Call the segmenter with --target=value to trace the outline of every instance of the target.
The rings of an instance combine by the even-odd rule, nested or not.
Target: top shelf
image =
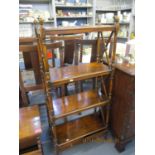
[[[133,9],[131,8],[123,8],[125,9],[121,8],[123,9],[110,9],[108,10],[104,9],[106,10],[102,9],[96,9],[96,12],[111,12],[124,11],[131,11]]]
[[[99,76],[107,75],[110,74],[111,70],[109,67],[103,64],[99,63],[90,63],[86,64],[81,64],[76,66],[72,66],[57,68],[50,68],[50,72],[49,70],[50,76],[50,83],[52,83],[52,85],[57,86],[67,83],[73,82],[75,81],[87,79],[88,77],[91,78]]]
[[[80,5],[56,5],[56,8],[92,8],[92,6],[90,5],[82,5],[84,6]]]
[[[49,3],[51,1],[47,0],[19,0],[20,3]]]

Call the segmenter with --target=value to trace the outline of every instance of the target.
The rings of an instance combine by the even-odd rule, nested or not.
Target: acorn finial
[[[39,20],[40,25],[43,25],[44,21],[41,17]]]
[[[33,22],[35,24],[37,24],[37,20],[35,18]]]
[[[116,23],[119,23],[119,17],[118,16],[114,16],[114,19]]]

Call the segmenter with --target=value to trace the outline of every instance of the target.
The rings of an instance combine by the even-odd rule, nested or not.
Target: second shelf
[[[67,96],[53,100],[53,102],[54,114],[56,119],[60,118],[73,114],[89,109],[100,106],[106,105],[109,101],[108,97],[103,97],[98,95],[98,92],[95,90],[89,90],[91,91],[82,92],[75,95]]]

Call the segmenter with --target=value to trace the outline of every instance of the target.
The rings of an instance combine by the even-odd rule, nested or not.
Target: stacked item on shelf
[[[19,21],[22,22],[28,22],[32,23],[34,20],[35,19],[41,18],[45,20],[45,21],[49,21],[51,20],[49,11],[45,10],[43,10],[32,8],[34,7],[30,4],[20,4],[19,7]]]
[[[71,11],[65,10],[57,10],[57,17],[83,17],[92,16],[92,13],[90,12],[88,13],[84,10],[80,11],[76,10]]]
[[[34,20],[32,16],[32,5],[28,4],[24,4],[26,5],[22,4],[22,6],[20,3],[19,8],[19,20],[24,22],[28,22],[26,21],[30,22]]]
[[[117,43],[116,53],[117,57],[117,63],[122,63],[124,61],[131,62],[129,63],[134,64],[135,62],[135,40],[133,40],[135,39],[131,40],[125,43],[126,44],[122,43]]]
[[[56,16],[56,25],[59,26],[80,26],[92,24],[93,20],[93,12],[92,8],[93,8],[92,4],[85,0],[86,1],[80,0],[57,0],[56,2],[55,0]]]
[[[98,21],[98,23],[103,23],[101,24],[110,23],[114,23],[114,13],[102,13],[104,14],[99,14],[97,19]]]
[[[63,0],[56,0],[55,3],[57,5],[64,5],[65,3],[65,1]]]
[[[120,20],[120,23],[123,23],[121,24],[125,23],[129,23],[130,21],[131,12],[126,12],[120,13],[122,12],[118,11],[118,15]],[[129,25],[127,24],[123,25],[122,24],[120,31],[118,33],[118,37],[123,38],[127,38],[129,34],[129,27],[128,29]]]
[[[122,25],[120,31],[118,33],[118,37],[123,38],[127,38],[128,34],[128,28],[127,27],[129,26],[125,25]]]
[[[125,54],[126,56],[130,54],[134,56],[132,57],[135,57],[135,39],[133,39],[129,41],[126,43],[126,49]]]
[[[33,36],[32,25],[30,24],[20,24],[19,27],[19,37],[32,37]]]
[[[119,10],[123,10],[131,8],[131,3],[132,5],[131,0],[116,0],[112,1],[108,0],[96,0],[96,8],[97,10],[101,10],[110,11],[108,10],[114,11]]]
[[[92,6],[91,3],[87,2],[88,1],[83,1],[77,0],[70,2],[72,1],[64,0],[56,0],[55,3],[56,5],[60,5],[61,7],[61,5],[72,6]]]
[[[121,10],[120,12],[119,10],[117,14],[120,20],[120,23],[126,23],[130,22],[130,20],[131,12],[125,12],[121,13]]]

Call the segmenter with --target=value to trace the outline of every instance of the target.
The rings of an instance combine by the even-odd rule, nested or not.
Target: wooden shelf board
[[[104,131],[106,128],[102,121],[99,117],[92,114],[72,121],[56,126],[56,131],[58,146],[62,146],[61,147],[71,142],[76,140],[81,139],[92,134],[99,133],[97,132]]]
[[[54,110],[55,119],[61,118],[69,115],[73,114],[89,109],[100,106],[106,105],[109,101],[108,97],[104,97],[104,98],[98,95],[98,92],[95,90],[89,90],[91,91],[87,91],[76,94],[75,95],[67,96],[53,100],[53,104]]]
[[[109,10],[111,9],[108,10],[104,9],[106,10],[102,9],[96,9],[96,12],[111,12],[124,11],[128,11],[133,9],[131,8],[125,8],[123,9],[119,9]]]
[[[24,3],[22,4],[29,3],[50,3],[50,1],[48,0],[19,0],[19,3]]]
[[[72,5],[74,6],[70,5],[56,5],[57,8],[92,8],[92,6],[86,6],[88,5],[83,6],[79,5]]]
[[[114,25],[116,23],[96,23],[96,25]],[[118,24],[122,25],[129,25],[131,23],[127,22],[122,22]]]
[[[103,64],[99,63],[85,63],[87,64],[82,64],[75,66],[70,66],[58,68],[51,68],[49,69],[50,77],[50,83],[54,86],[62,85],[62,84],[74,82],[78,80],[84,80],[89,78],[89,79],[94,77],[108,75],[111,73],[111,69],[107,66]]]
[[[40,150],[36,150],[34,151],[28,152],[21,155],[42,155],[42,152]]]
[[[119,37],[119,36],[116,38],[121,39],[127,39],[127,37]]]
[[[66,19],[73,18],[92,18],[92,16],[58,16],[55,18],[60,19],[65,19],[68,18]]]
[[[117,10],[105,10],[97,9],[96,12],[117,12]]]
[[[19,24],[35,24],[32,22],[19,22]],[[46,24],[47,23],[53,23],[55,21],[45,21],[44,23]],[[37,24],[38,24],[38,23],[37,22]]]

